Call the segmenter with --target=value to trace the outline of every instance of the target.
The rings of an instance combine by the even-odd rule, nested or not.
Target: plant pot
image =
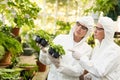
[[[11,53],[10,52],[6,52],[4,56],[0,61],[0,66],[6,66],[11,64]]]
[[[24,51],[23,55],[27,56],[31,56],[33,53],[34,52],[32,48],[24,48],[23,51]]]
[[[55,58],[59,58],[60,57],[59,53],[55,51],[55,48],[54,50],[51,46],[48,51],[50,55],[54,57]]]
[[[24,48],[29,48],[30,47],[28,43],[23,43],[22,46]]]
[[[40,44],[44,47],[46,47],[48,44],[48,42],[44,39],[42,39]]]
[[[13,36],[18,36],[19,34],[19,32],[20,28],[13,28],[11,32],[15,35]]]
[[[37,35],[35,41],[40,44],[42,39],[41,37]]]
[[[36,61],[36,63],[38,66],[38,71],[41,72],[45,72],[46,70],[46,65],[45,65],[39,61]]]
[[[45,39],[40,37],[41,36],[36,36],[36,37],[35,41],[42,46],[45,47],[49,44],[48,43]]]

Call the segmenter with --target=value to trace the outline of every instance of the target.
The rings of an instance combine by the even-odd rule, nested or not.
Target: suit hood
[[[90,36],[93,30],[94,23],[94,19],[90,16],[84,16],[82,17],[75,22],[78,22],[84,24],[88,29],[88,30],[85,36],[80,42],[85,42],[83,41],[87,40],[87,37]],[[73,38],[73,34],[76,28],[76,26],[72,27],[70,31],[70,34]]]
[[[112,40],[113,40],[115,31],[116,28],[114,27],[116,27],[115,24],[115,23],[111,18],[107,17],[100,17],[98,21],[98,23],[99,23],[103,26],[105,34],[105,38],[103,39]]]

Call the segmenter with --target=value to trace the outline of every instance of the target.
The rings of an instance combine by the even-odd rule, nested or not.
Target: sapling
[[[59,45],[60,44],[57,45],[52,43],[49,48],[48,50],[49,54],[53,56],[54,58],[58,58],[63,55],[65,55],[65,50],[64,52],[63,46]]]
[[[39,30],[34,33],[37,35],[35,41],[39,44],[44,47],[48,46],[51,41],[51,37],[50,36],[46,31],[42,30]]]

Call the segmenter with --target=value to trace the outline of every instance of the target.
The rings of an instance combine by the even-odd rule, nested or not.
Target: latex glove
[[[69,49],[70,52],[71,50],[73,58],[77,59],[75,60],[80,60],[80,53],[79,52],[72,49]]]
[[[49,47],[47,46],[48,47],[44,47],[37,43],[37,45],[41,48],[39,49],[43,51],[41,52],[47,53]]]
[[[41,47],[40,49],[45,53],[47,53],[49,48],[50,47]]]
[[[88,74],[84,75],[84,80],[92,80],[91,76],[88,72]]]
[[[60,61],[59,58],[55,58],[48,54],[48,56],[50,60],[55,66],[57,69],[60,65]]]

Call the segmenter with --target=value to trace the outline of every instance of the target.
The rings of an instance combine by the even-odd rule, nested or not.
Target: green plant
[[[61,55],[65,55],[65,52],[62,46],[60,45],[56,45],[54,44],[50,46],[54,49],[55,49],[55,51],[59,53]]]
[[[95,0],[92,6],[91,6],[85,10],[86,13],[91,12],[91,10],[95,12],[98,12],[96,11],[101,12],[101,11],[106,14],[109,10],[114,9],[114,7],[117,3],[117,0],[112,1],[114,0]]]
[[[60,56],[65,55],[65,52],[62,46],[58,44],[59,45],[57,45],[53,43],[51,43],[49,49],[48,48],[48,53],[55,58],[59,58]]]
[[[30,64],[19,64],[19,68],[20,67],[25,69],[21,72],[21,78],[22,76],[23,80],[31,80],[33,77],[36,71],[38,71],[38,67],[36,65]]]
[[[5,53],[4,47],[1,45],[0,46],[0,61],[2,59]]]
[[[0,69],[0,80],[20,80],[20,73],[21,69],[17,68],[18,69]]]
[[[68,34],[71,28],[71,24],[68,22],[61,21],[57,21],[56,23],[58,28],[55,34],[55,36],[56,36],[62,33],[63,34]]]
[[[116,44],[120,46],[120,39],[116,38],[115,37],[114,41]]]
[[[56,53],[57,51],[60,56],[65,54],[65,52],[62,46],[60,45],[55,45],[52,41],[52,36],[50,34],[43,30],[39,30],[34,33],[39,36],[41,37],[39,38],[44,38],[47,42],[48,40],[48,45],[50,46],[49,51],[51,47],[52,48],[52,50],[53,48]]]
[[[37,45],[36,44],[35,40],[32,38],[34,37],[33,33],[29,33],[28,36],[29,36],[29,40],[27,40],[27,42],[30,46],[30,47],[34,49],[35,52],[39,53],[40,49],[41,48]]]
[[[2,45],[5,49],[5,51],[8,51],[12,53],[12,57],[16,57],[20,55],[23,50],[22,51],[22,46],[20,42],[14,38],[13,38],[10,36],[9,36],[2,32],[0,32],[1,39],[0,40],[0,45]]]
[[[110,9],[106,15],[106,16],[110,17],[114,20],[116,21],[118,17],[120,14],[120,0],[117,0],[117,4],[112,7],[115,9]]]
[[[11,64],[6,68],[8,68],[12,69],[12,68],[16,67],[16,66],[20,60],[21,59],[17,56],[12,56],[11,62],[13,63]]]
[[[35,30],[35,35],[37,35],[46,40],[48,43],[49,45],[51,43],[52,39],[49,33],[43,30],[37,30],[36,32]]]
[[[18,27],[22,27],[22,25],[26,25],[25,24],[29,26],[30,27],[34,27],[34,19],[38,18],[37,17],[37,15],[40,10],[40,9],[37,5],[36,3],[30,2],[30,0],[19,0],[21,1],[15,0],[8,0],[7,5],[9,6],[10,10],[8,10],[12,13],[14,13],[13,17],[14,16],[13,18],[15,19],[13,19],[17,26]]]
[[[19,61],[18,56],[22,53],[23,49],[22,51],[22,46],[20,42],[14,38],[5,34],[6,33],[0,32],[1,39],[0,40],[0,45],[2,45],[4,47],[6,52],[7,52],[7,51],[11,53],[12,58],[11,59],[12,64],[9,66],[11,68],[15,66],[18,62]]]
[[[87,42],[92,48],[96,45],[95,44],[94,35],[92,33],[92,35],[88,37]]]
[[[0,40],[0,44],[4,46],[6,50],[12,52],[14,56],[15,55],[19,55],[22,51],[22,47],[21,43],[14,38],[10,37],[12,36],[7,36],[7,35],[1,32],[0,33],[1,39]]]
[[[0,31],[6,34],[7,35],[12,36],[11,30],[11,26],[5,25],[2,24],[0,27]]]
[[[36,43],[35,39],[34,39],[36,35],[34,30],[29,30],[29,32],[28,30],[26,34],[26,31],[22,34],[23,40],[22,44],[26,43],[24,44],[27,44],[26,48],[27,47],[32,48],[36,57],[37,60],[39,56],[40,47],[36,44]],[[24,45],[22,46],[26,47]],[[27,39],[26,37],[27,35]]]
[[[1,27],[3,23],[1,19],[0,21],[0,25]]]
[[[19,67],[29,67],[34,66],[35,67],[37,65],[33,64],[28,64],[24,63],[26,64],[19,64]]]
[[[99,13],[103,12],[103,14],[110,17],[114,20],[117,20],[117,16],[120,15],[120,0],[94,0],[93,5],[86,9],[86,10],[83,12],[87,14],[92,11],[95,13],[98,12]],[[87,0],[87,1],[88,1],[89,0]]]

